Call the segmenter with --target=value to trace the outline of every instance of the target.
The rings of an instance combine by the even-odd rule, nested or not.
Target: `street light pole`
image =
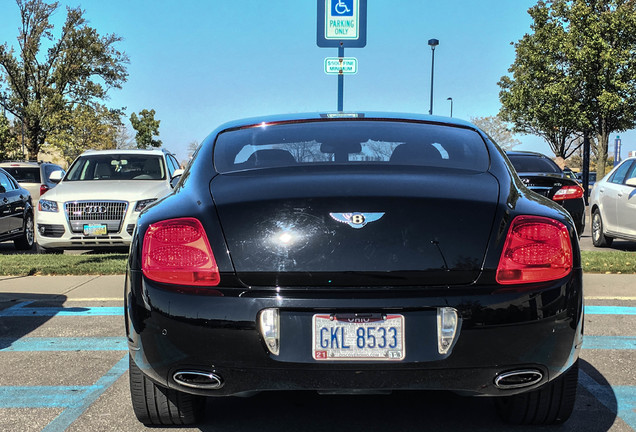
[[[446,99],[450,101],[450,116],[452,119],[453,115],[453,98],[451,97],[449,97]]]
[[[433,115],[433,94],[434,72],[434,57],[435,47],[439,44],[439,40],[435,39],[429,39],[428,41],[428,45],[431,46],[432,53],[431,74],[431,83],[430,100],[430,104],[429,115]]]

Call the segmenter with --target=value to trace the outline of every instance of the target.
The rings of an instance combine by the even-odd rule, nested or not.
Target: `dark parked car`
[[[520,151],[507,151],[507,155],[519,176],[527,187],[533,191],[550,199],[562,205],[572,215],[579,237],[583,232],[585,225],[585,209],[584,192],[579,182],[573,179],[567,174],[551,159],[540,153]]]
[[[591,191],[596,182],[596,172],[589,172],[588,177],[588,183],[590,191]],[[583,184],[583,174],[584,173],[581,172],[577,173],[577,178],[581,184],[582,182]]]
[[[471,123],[429,116],[349,113],[269,117],[233,122],[220,127],[204,141],[173,193],[142,211],[133,235],[125,286],[126,329],[130,351],[130,385],[134,412],[141,422],[154,425],[192,423],[204,415],[204,396],[246,395],[269,390],[313,390],[322,393],[383,393],[393,390],[449,390],[465,395],[495,396],[499,413],[508,422],[544,424],[564,422],[572,412],[578,380],[578,357],[582,342],[582,275],[576,228],[570,214],[557,204],[525,189],[501,150]]]
[[[33,211],[31,197],[28,191],[20,186],[16,180],[11,175],[0,167],[0,242],[13,240],[16,249],[23,250],[28,250],[33,248],[34,242],[34,232]]]

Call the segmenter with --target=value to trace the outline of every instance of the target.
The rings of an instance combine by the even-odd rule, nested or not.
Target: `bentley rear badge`
[[[332,218],[338,222],[345,223],[354,228],[358,229],[364,227],[368,223],[376,221],[380,219],[385,213],[383,212],[366,213],[356,212],[350,213],[329,213]]]

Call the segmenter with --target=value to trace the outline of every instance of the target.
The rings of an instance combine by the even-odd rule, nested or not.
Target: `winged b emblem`
[[[359,212],[352,212],[350,213],[329,213],[332,218],[337,221],[343,223],[347,224],[353,228],[358,229],[363,227],[367,224],[378,220],[384,216],[384,212],[363,213]]]

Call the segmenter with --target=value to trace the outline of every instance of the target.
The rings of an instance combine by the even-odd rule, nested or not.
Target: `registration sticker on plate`
[[[107,233],[107,226],[103,224],[97,224],[93,225],[84,225],[83,230],[84,235],[87,236],[95,236],[106,235]]]
[[[312,352],[314,360],[328,361],[332,360],[343,361],[351,360],[358,361],[364,360],[383,361],[399,361],[405,359],[404,320],[404,315],[390,315],[370,314],[366,315],[354,314],[315,314],[313,318],[313,331]]]

